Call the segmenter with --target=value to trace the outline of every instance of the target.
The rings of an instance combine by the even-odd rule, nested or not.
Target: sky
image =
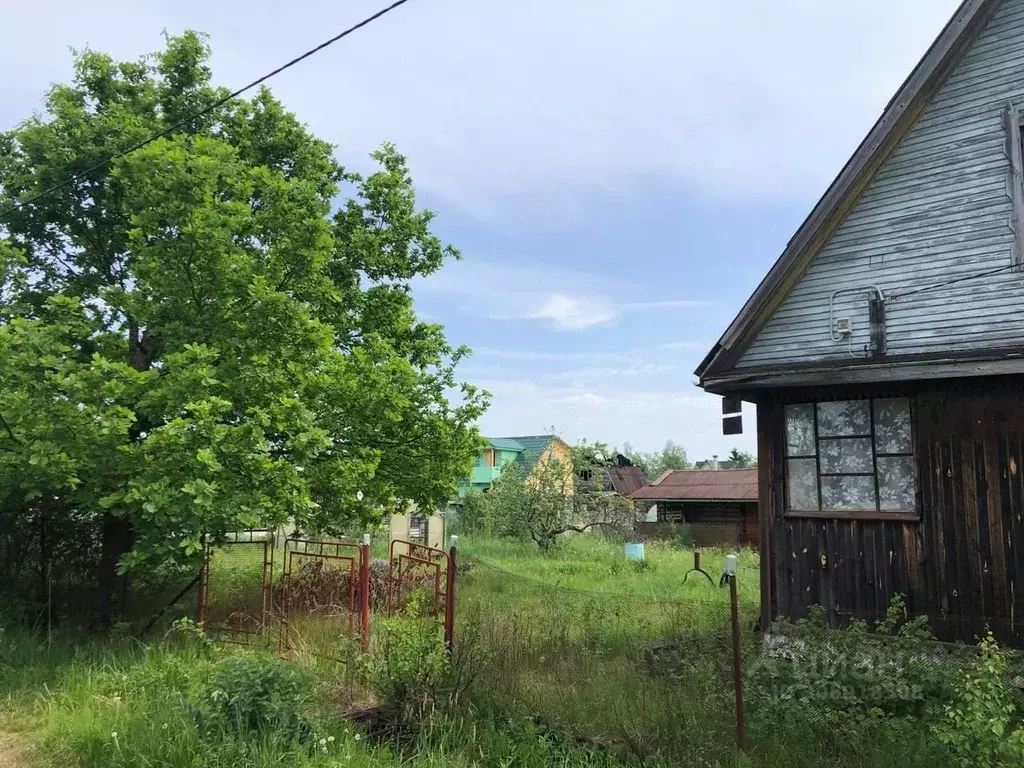
[[[417,309],[425,318],[445,324],[450,341],[474,348],[461,377],[491,391],[494,403],[479,425],[490,436],[539,434],[553,427],[571,443],[583,438],[654,451],[670,439],[685,446],[692,460],[755,448],[753,409],[745,410],[742,436],[722,437],[720,400],[695,387],[695,370],[955,9],[957,0],[862,0],[856,4],[813,0],[412,0],[406,5],[271,81],[271,88],[315,133],[335,144],[340,161],[356,170],[370,170],[368,154],[383,141],[393,141],[409,159],[420,202],[437,213],[435,232],[462,252],[462,258],[415,285]],[[235,89],[379,9],[386,1],[153,0],[40,0],[4,9],[5,44],[0,50],[0,131],[13,126],[37,109],[48,84],[69,79],[72,48],[90,47],[126,59],[161,48],[161,33],[194,29],[210,34],[215,81]]]

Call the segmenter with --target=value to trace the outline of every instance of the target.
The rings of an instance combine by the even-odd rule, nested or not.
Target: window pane
[[[814,417],[814,405],[807,404],[786,406],[785,415],[787,442],[787,455],[794,456],[815,456]]]
[[[910,401],[901,397],[899,399],[882,399],[874,401],[875,419],[875,432],[876,450],[880,453],[912,453]]]
[[[873,510],[877,508],[874,483],[874,476],[840,476],[826,477],[822,476],[821,480],[822,508],[833,510]]]
[[[788,475],[789,509],[794,510],[816,510],[820,508],[818,499],[816,459],[789,459],[787,463]]]
[[[873,472],[871,442],[869,438],[828,439],[822,438],[819,443],[821,460],[821,470],[822,474],[867,473]]]
[[[913,457],[909,456],[901,457],[879,457],[877,461],[878,481],[881,509],[915,509],[915,477]]]
[[[870,435],[870,415],[869,402],[865,400],[843,401],[818,403],[818,434],[822,436]]]

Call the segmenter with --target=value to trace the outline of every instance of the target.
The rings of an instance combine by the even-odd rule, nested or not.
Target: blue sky
[[[720,0],[714,3],[671,0],[414,0],[409,5],[272,81],[271,87],[316,133],[337,144],[341,161],[362,170],[370,150],[384,140],[394,141],[409,158],[422,202],[438,213],[436,231],[462,251],[465,258],[416,286],[417,306],[426,317],[446,324],[451,340],[476,349],[462,375],[492,391],[495,403],[480,425],[491,435],[539,433],[554,425],[568,440],[589,438],[651,450],[673,438],[696,458],[754,447],[752,410],[740,438],[721,437],[719,401],[694,387],[692,373],[954,9],[956,0],[864,0],[856,4],[810,0]],[[8,42],[0,52],[0,128],[11,126],[37,106],[48,83],[69,77],[69,47],[90,46],[126,58],[159,48],[161,31],[194,28],[211,34],[215,79],[234,88],[376,10],[384,0],[175,2],[42,0],[5,10]]]

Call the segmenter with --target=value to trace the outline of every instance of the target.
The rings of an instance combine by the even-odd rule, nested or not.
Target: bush
[[[442,627],[437,621],[403,617],[378,620],[374,625],[375,646],[374,653],[362,655],[360,665],[363,675],[381,707],[401,723],[408,724],[430,709],[443,696],[449,668]]]
[[[990,632],[982,641],[978,658],[965,674],[955,703],[944,707],[944,719],[936,728],[936,735],[950,750],[956,764],[962,768],[1000,768],[1024,764],[1024,729],[1005,681],[1007,662],[1007,654],[999,649]]]
[[[242,655],[225,658],[216,664],[214,678],[206,697],[206,709],[198,713],[201,726],[247,734],[270,733],[286,739],[304,738],[310,731],[303,709],[308,700],[310,678],[308,673],[293,663],[269,657]]]
[[[860,716],[918,717],[926,715],[952,697],[960,667],[959,660],[938,649],[923,618],[906,620],[903,599],[897,595],[891,603],[886,617],[875,629],[885,637],[872,636],[864,622],[854,622],[847,630],[837,631],[827,627],[822,610],[816,606],[808,618],[791,625],[781,621],[769,645],[749,669],[747,676],[752,706],[767,710],[784,703],[789,710],[793,704],[801,705],[819,719],[838,714],[840,720]]]

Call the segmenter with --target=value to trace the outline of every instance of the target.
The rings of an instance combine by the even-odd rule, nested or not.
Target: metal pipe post
[[[457,536],[452,536],[448,557],[446,580],[445,611],[445,645],[450,655],[453,649],[455,629],[455,600],[457,557]]]
[[[737,747],[742,750],[745,742],[745,728],[742,686],[742,670],[738,605],[738,596],[736,555],[728,555],[727,560],[726,570],[729,575],[730,591],[734,679]]]
[[[360,548],[360,593],[359,604],[360,618],[359,622],[362,647],[364,651],[368,650],[370,635],[370,562],[371,558],[370,543],[370,534],[364,534],[362,544]]]
[[[208,582],[209,550],[207,541],[204,535],[202,542],[201,567],[199,576],[198,591],[198,622],[201,627],[205,627],[207,616],[207,594]]]

